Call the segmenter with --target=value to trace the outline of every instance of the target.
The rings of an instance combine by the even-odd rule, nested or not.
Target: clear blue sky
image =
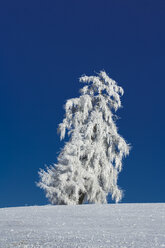
[[[124,189],[125,195],[123,202],[165,202],[165,144],[165,105],[164,101],[165,83],[165,0],[125,0],[87,0],[79,1],[75,0],[25,1],[11,1],[7,0],[0,3],[0,207],[47,204],[44,194],[35,184],[38,179],[38,170],[56,161],[57,153],[64,144],[60,142],[56,131],[58,124],[62,121],[64,113],[63,106],[66,99],[78,96],[81,85],[77,79],[83,74],[92,75],[96,71],[103,69],[124,88],[125,93],[122,99],[123,108],[117,112],[122,119],[118,120],[119,133],[133,146],[129,157],[124,160],[124,168],[119,177],[119,186]]]

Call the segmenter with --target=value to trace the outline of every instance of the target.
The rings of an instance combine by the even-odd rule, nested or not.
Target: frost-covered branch
[[[129,146],[122,137],[118,134],[116,125],[114,119],[114,112],[121,107],[121,103],[120,98],[124,92],[122,88],[103,71],[102,71],[96,76],[84,76],[80,77],[80,82],[86,84],[80,91],[80,97],[67,100],[65,107],[65,117],[58,128],[62,140],[67,133],[70,138],[62,150],[58,158],[58,164],[48,167],[46,171],[42,170],[40,172],[40,179],[39,186],[45,190],[47,196],[52,204],[79,204],[86,200],[90,203],[106,203],[106,198],[109,193],[116,202],[120,201],[122,197],[122,193],[117,184],[118,173],[122,170],[122,161],[123,157],[129,154]]]

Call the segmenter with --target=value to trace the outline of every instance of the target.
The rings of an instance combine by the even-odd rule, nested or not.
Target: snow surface
[[[36,206],[28,207],[6,208],[0,209],[0,248],[6,248],[13,247],[32,248],[36,247],[51,248],[88,248],[142,248],[165,247],[165,203],[160,204],[122,204],[100,205],[63,206]]]

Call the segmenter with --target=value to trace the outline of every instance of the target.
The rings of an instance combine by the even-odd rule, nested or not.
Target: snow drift
[[[12,247],[21,248],[37,248],[41,247],[46,248],[99,248],[146,248],[165,247],[165,204],[114,204],[110,205],[91,205],[69,206],[38,206],[28,207],[6,208],[0,209],[0,248],[6,248]]]

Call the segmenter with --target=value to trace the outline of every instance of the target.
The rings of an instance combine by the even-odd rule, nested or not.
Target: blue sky
[[[165,34],[164,30],[165,18],[165,0],[154,0],[119,0],[115,1],[107,0],[88,0],[78,1],[74,0],[26,1],[11,1],[7,0],[0,3],[0,118],[0,207],[47,204],[44,194],[35,184],[38,179],[38,169],[57,161],[56,160],[58,152],[63,145],[56,132],[58,124],[62,121],[64,113],[63,106],[66,99],[78,96],[81,85],[77,79],[83,74],[91,75],[103,69],[124,88],[125,93],[122,99],[123,108],[117,112],[121,118],[117,123],[120,133],[132,146],[130,156],[124,160],[124,168],[119,177],[119,184],[125,194],[123,202],[165,202],[165,182],[164,178],[165,170],[164,144],[165,136],[165,116],[164,111],[165,71],[164,67],[165,53]]]

